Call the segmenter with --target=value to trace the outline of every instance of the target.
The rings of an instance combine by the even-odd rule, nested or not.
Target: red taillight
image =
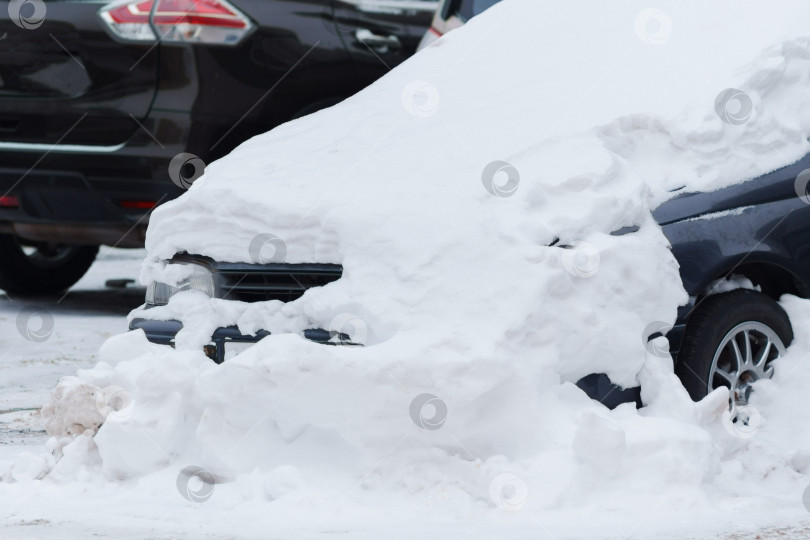
[[[224,27],[231,28],[247,28],[247,21],[241,18],[233,11],[217,0],[159,0],[159,4],[154,21],[156,25],[176,25],[183,24]]]
[[[130,209],[151,209],[155,207],[156,203],[155,201],[133,200],[123,200],[118,202],[122,207]]]
[[[2,195],[0,198],[0,207],[7,208],[19,208],[19,201],[17,197],[13,195]]]
[[[135,2],[115,7],[106,12],[111,20],[115,23],[135,23],[148,24],[151,9],[153,4],[153,0],[145,0],[147,1]]]
[[[125,4],[119,4],[102,9],[100,13],[102,18],[117,36],[127,40],[144,41],[154,41],[157,32],[163,42],[174,42],[220,44],[236,44],[249,32],[252,26],[248,18],[224,0],[159,0],[153,14],[154,0],[135,0]]]

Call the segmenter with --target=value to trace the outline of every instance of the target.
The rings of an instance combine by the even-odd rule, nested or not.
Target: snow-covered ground
[[[11,299],[0,290],[0,324],[3,330],[0,336],[0,462],[0,468],[6,468],[22,445],[43,444],[47,438],[45,431],[35,412],[48,400],[56,382],[63,376],[75,374],[77,370],[91,368],[97,361],[99,347],[106,339],[127,330],[126,313],[143,302],[144,288],[134,283],[123,289],[105,287],[106,280],[121,278],[136,279],[145,251],[102,248],[96,261],[87,274],[65,296],[56,298]]]
[[[489,509],[485,506],[468,509],[463,521],[457,521],[458,509],[445,495],[417,495],[415,500],[400,499],[391,503],[407,509],[411,517],[403,522],[400,512],[361,511],[350,501],[367,489],[361,482],[348,492],[335,493],[329,505],[311,505],[306,499],[293,501],[269,513],[269,495],[275,489],[269,480],[263,482],[247,477],[229,485],[217,485],[209,501],[193,503],[183,498],[177,487],[177,470],[159,472],[137,480],[108,483],[93,479],[66,485],[38,482],[0,484],[0,538],[84,539],[90,537],[136,539],[312,538],[339,535],[343,538],[491,538],[538,539],[597,538],[748,539],[798,539],[810,536],[810,519],[800,505],[801,492],[786,492],[783,500],[760,507],[756,494],[741,490],[733,524],[711,514],[722,511],[706,501],[705,508],[678,507],[666,491],[677,491],[677,482],[630,514],[615,513],[614,519],[592,520],[594,513],[576,507],[548,514]],[[125,314],[142,300],[142,287],[118,290],[103,286],[107,279],[135,277],[144,251],[104,250],[86,277],[58,304],[56,299],[35,301],[53,316],[53,332],[42,342],[29,341],[14,331],[21,308],[32,302],[15,302],[0,294],[0,316],[6,329],[2,335],[3,358],[0,391],[3,412],[0,416],[0,470],[5,472],[16,462],[26,463],[25,457],[47,453],[44,426],[36,410],[44,404],[60,377],[94,366],[99,348],[108,336],[120,333],[126,328]],[[295,481],[295,473],[281,471],[271,481],[280,484]],[[384,461],[366,472],[369,478],[385,469]],[[794,348],[793,355],[806,358],[810,343],[803,343],[803,353]],[[800,403],[803,396],[799,379],[793,388]],[[797,326],[810,325],[810,314],[802,321]],[[792,368],[787,379],[799,375]],[[143,434],[144,441],[151,444],[148,433]],[[6,412],[19,407],[23,412]]]

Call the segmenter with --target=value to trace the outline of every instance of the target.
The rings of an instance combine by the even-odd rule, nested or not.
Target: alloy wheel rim
[[[772,362],[784,354],[786,349],[781,339],[769,326],[757,321],[748,321],[737,325],[727,332],[716,350],[709,373],[708,388],[710,392],[721,386],[726,386],[730,393],[729,403],[732,414],[740,408],[748,405],[754,384],[758,380],[772,378],[774,371]]]
[[[47,269],[58,268],[68,260],[76,253],[77,247],[68,245],[45,243],[23,243],[17,238],[17,246],[21,254],[34,266],[38,268]]]

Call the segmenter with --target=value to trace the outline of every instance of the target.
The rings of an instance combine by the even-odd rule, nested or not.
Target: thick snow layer
[[[660,342],[644,346],[649,324],[670,325],[686,296],[666,240],[649,211],[678,188],[710,189],[751,178],[801,157],[809,149],[810,109],[803,107],[810,85],[810,4],[790,1],[766,10],[760,2],[664,3],[657,10],[638,3],[505,1],[447,36],[358,95],[339,105],[254,138],[208,168],[187,194],[155,211],[150,226],[142,280],[177,281],[179,274],[162,263],[180,250],[229,261],[333,262],[344,265],[344,277],[291,303],[240,304],[183,292],[149,316],[183,320],[176,351],[148,344],[138,331],[108,340],[97,367],[77,374],[97,395],[117,395],[120,403],[102,403],[106,419],[92,440],[86,431],[65,447],[52,482],[143,479],[146,485],[175,475],[184,497],[195,504],[222,497],[216,508],[255,503],[294,529],[323,531],[322,520],[334,519],[340,530],[356,530],[366,523],[403,523],[418,517],[450,524],[480,520],[537,531],[546,518],[558,532],[567,519],[578,532],[645,512],[628,524],[628,536],[657,527],[652,517],[693,512],[715,527],[735,522],[727,516],[766,508],[781,518],[799,513],[809,460],[809,431],[794,424],[802,407],[801,350],[808,350],[800,335],[772,381],[761,382],[754,401],[758,414],[749,432],[727,421],[727,394],[722,388],[695,405],[677,381]],[[245,332],[267,329],[274,334],[219,367],[199,352],[215,327],[235,323]],[[610,411],[590,400],[571,383],[599,371],[625,386],[642,384],[643,409],[628,405]],[[367,345],[363,348],[327,347],[306,341],[296,333],[311,327],[341,329]],[[26,459],[19,474],[33,478],[46,474],[51,462]],[[796,321],[810,318],[808,304],[791,297],[784,302]],[[609,233],[633,225],[640,230],[616,237]],[[63,399],[56,391],[51,409],[58,412]],[[73,425],[73,419],[57,414],[58,425]]]
[[[808,5],[789,1],[765,13],[758,2],[718,2],[699,8],[671,3],[656,12],[633,2],[620,6],[595,2],[549,3],[513,0],[500,4],[413,58],[366,90],[338,106],[285,125],[245,143],[226,158],[211,164],[187,195],[154,212],[142,280],[177,280],[177,272],[164,269],[163,261],[181,250],[229,261],[333,262],[344,264],[344,278],[295,302],[246,305],[183,294],[149,316],[182,319],[187,326],[178,337],[179,347],[199,348],[217,325],[236,324],[244,331],[298,332],[309,327],[331,328],[348,313],[364,321],[366,344],[375,345],[399,334],[396,344],[449,342],[479,351],[514,331],[528,340],[555,327],[569,313],[571,326],[556,329],[556,344],[586,327],[591,340],[575,339],[560,372],[570,379],[598,367],[623,384],[633,383],[640,361],[631,354],[588,354],[587,346],[619,348],[636,343],[646,321],[670,321],[683,297],[665,241],[647,212],[678,189],[710,189],[751,178],[797,159],[809,150],[810,110],[805,106],[810,70],[810,46],[804,26]],[[613,241],[606,234],[627,225],[642,225],[641,233]],[[607,291],[617,294],[627,307],[600,318],[598,307],[617,303]],[[600,340],[600,324],[621,329],[612,339]],[[611,324],[624,316],[637,319],[636,324]],[[555,285],[573,283],[573,297]],[[546,247],[556,240],[577,250]]]

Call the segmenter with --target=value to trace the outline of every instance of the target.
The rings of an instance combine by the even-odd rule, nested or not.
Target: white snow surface
[[[245,535],[261,536],[270,522],[286,537],[325,532],[443,536],[573,536],[682,537],[697,524],[711,532],[800,519],[809,463],[810,428],[802,415],[807,344],[800,332],[773,380],[761,382],[753,400],[761,422],[749,433],[727,422],[727,394],[722,388],[695,405],[655,347],[645,347],[645,329],[652,321],[670,325],[686,296],[666,239],[649,212],[676,188],[713,189],[752,178],[798,159],[809,149],[810,3],[725,1],[701,3],[660,2],[657,11],[640,2],[506,0],[428,48],[352,99],[254,138],[208,168],[186,195],[157,209],[150,223],[142,281],[178,279],[162,262],[181,250],[233,262],[276,256],[255,251],[257,234],[282,240],[286,262],[341,263],[344,277],[289,304],[224,302],[193,292],[181,293],[149,316],[183,320],[176,351],[147,343],[140,331],[117,336],[103,346],[97,367],[77,373],[100,396],[124,389],[126,406],[100,405],[107,418],[93,437],[86,432],[59,450],[66,456],[49,475],[50,460],[21,459],[16,468],[47,486],[89,483],[109,493],[128,481],[168,511],[188,508],[173,484],[185,466],[202,467],[217,482],[210,500],[196,503],[242,521]],[[213,365],[199,350],[215,327],[235,323],[246,333],[265,328],[274,334],[221,366]],[[642,383],[644,409],[629,404],[610,411],[590,400],[571,383],[596,371],[627,387]],[[720,121],[714,99],[726,88],[739,88],[754,102],[751,117],[739,125]],[[342,329],[367,345],[362,348],[321,346],[297,335],[311,327]],[[795,321],[810,320],[808,303],[789,297],[782,301]],[[488,191],[483,174],[494,160],[509,163]],[[53,426],[74,424],[55,392]],[[492,195],[509,188],[506,176],[516,170],[520,181],[511,196]],[[614,237],[608,233],[634,224],[639,232]]]

